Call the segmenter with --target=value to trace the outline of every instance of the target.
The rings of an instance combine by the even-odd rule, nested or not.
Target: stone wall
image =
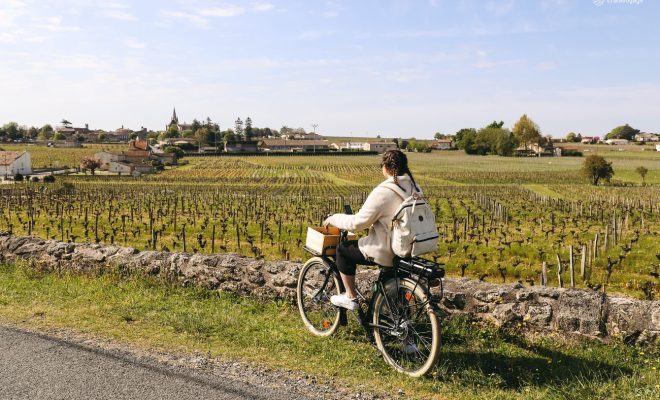
[[[499,285],[465,279],[445,279],[442,309],[451,314],[469,314],[475,318],[492,322],[499,326],[510,324],[520,324],[534,330],[551,331],[603,338],[620,338],[629,343],[654,341],[660,339],[660,301],[643,301],[605,295],[592,291],[523,286],[519,284]],[[179,281],[185,285],[193,285],[265,299],[294,299],[297,275],[302,265],[294,262],[276,262],[257,260],[233,254],[208,255],[142,251],[124,247],[66,243],[29,237],[17,237],[0,233],[0,263],[7,263],[21,259],[32,260],[35,266],[48,270],[94,271],[113,268],[128,273],[136,272],[152,274]],[[375,271],[361,270],[358,277],[362,289],[367,290],[375,276]]]

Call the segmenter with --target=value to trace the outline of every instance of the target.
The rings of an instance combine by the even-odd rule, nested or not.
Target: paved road
[[[292,400],[305,398],[284,387],[280,387],[276,384],[262,387],[247,384],[222,376],[206,376],[187,368],[175,368],[154,362],[139,360],[120,352],[101,350],[43,335],[0,326],[0,399],[29,399],[33,400],[50,399],[167,399],[187,400],[216,399]]]

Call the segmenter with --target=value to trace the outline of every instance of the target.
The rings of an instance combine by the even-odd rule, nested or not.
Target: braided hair
[[[401,151],[397,149],[387,150],[383,155],[381,166],[384,166],[393,177],[395,184],[399,185],[397,176],[407,175],[409,176],[416,190],[419,191],[419,189],[408,166],[407,156]]]

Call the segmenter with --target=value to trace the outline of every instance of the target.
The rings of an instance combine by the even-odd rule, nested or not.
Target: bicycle
[[[439,304],[442,297],[442,279],[444,275],[444,269],[440,264],[418,257],[412,258],[395,258],[393,267],[379,266],[379,275],[373,286],[373,295],[368,299],[358,290],[359,307],[353,313],[366,332],[370,341],[375,344],[387,363],[398,371],[413,377],[423,376],[436,364],[440,351],[440,331]],[[345,291],[337,266],[332,256],[326,255],[327,249],[320,253],[306,247],[303,248],[313,256],[305,263],[300,272],[297,287],[297,302],[303,322],[312,333],[318,336],[329,336],[336,332],[340,325],[347,326],[347,310],[333,305],[330,301],[330,296]],[[440,295],[431,294],[430,287],[440,286]],[[347,232],[341,229],[339,243],[346,240]]]

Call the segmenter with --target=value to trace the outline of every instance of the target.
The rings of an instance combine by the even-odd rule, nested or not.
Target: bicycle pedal
[[[340,309],[339,322],[341,326],[345,326],[348,325],[348,319],[347,317],[346,310],[342,309]]]

